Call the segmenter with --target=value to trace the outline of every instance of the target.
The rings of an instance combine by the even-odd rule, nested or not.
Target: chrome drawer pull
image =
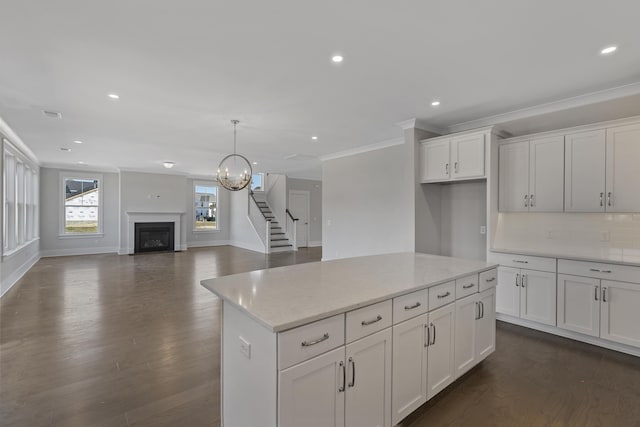
[[[528,261],[518,260],[513,260],[513,262],[517,263],[528,264]]]
[[[346,381],[346,370],[343,362],[341,360],[339,363],[339,369],[343,370],[342,371],[342,385],[338,387],[340,388],[338,390],[339,392],[343,392],[345,391]]]
[[[471,283],[472,284],[464,285],[463,284],[463,289],[469,289],[475,286],[475,284]]]
[[[599,287],[597,286],[595,286],[595,301],[599,301],[598,296],[599,291]]]
[[[447,292],[441,295],[437,295],[437,297],[438,299],[445,298],[451,295],[450,292],[447,291]]]
[[[486,279],[486,282],[492,282],[497,278],[493,277],[489,279]]]
[[[407,310],[411,310],[417,308],[421,306],[421,304],[420,302],[416,302],[414,305],[410,306],[405,306],[404,309]]]
[[[351,365],[352,369],[352,377],[350,382],[348,385],[350,388],[355,386],[355,362],[351,356],[348,360],[348,361]]]
[[[367,321],[362,321],[361,324],[363,326],[367,326],[375,323],[383,319],[381,315],[378,315],[375,319]]]
[[[304,347],[307,347],[312,346],[316,344],[320,343],[330,338],[328,333],[325,333],[322,337],[311,341],[304,341],[300,344]]]
[[[592,268],[590,268],[590,271],[594,272],[607,273],[612,273],[612,270],[604,270]]]

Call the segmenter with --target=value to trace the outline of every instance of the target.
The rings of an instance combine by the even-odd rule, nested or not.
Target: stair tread
[[[272,245],[271,248],[277,248],[288,247],[292,247],[292,245],[291,244],[288,244],[284,245]]]

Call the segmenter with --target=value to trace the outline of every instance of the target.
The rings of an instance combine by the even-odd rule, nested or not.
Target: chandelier
[[[230,120],[234,127],[234,148],[233,153],[223,158],[218,167],[217,172],[217,181],[226,189],[232,191],[238,191],[243,189],[251,182],[252,172],[252,168],[250,163],[246,157],[236,153],[236,127],[240,120]]]

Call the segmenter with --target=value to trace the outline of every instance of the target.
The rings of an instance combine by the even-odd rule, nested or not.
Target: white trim
[[[229,241],[229,245],[236,247],[253,251],[265,254],[265,250],[264,245],[255,245],[243,243],[244,242]]]
[[[571,331],[566,330],[555,327],[534,322],[519,318],[514,317],[500,313],[496,313],[496,320],[498,320],[536,330],[590,344],[636,356],[640,356],[640,349],[604,340],[596,337],[592,337]]]
[[[310,241],[308,245],[308,247],[321,247],[322,245],[322,241]]]
[[[104,233],[79,233],[77,234],[68,234],[58,235],[57,238],[60,239],[73,239],[94,238],[104,238]]]
[[[353,148],[346,150],[325,155],[319,157],[320,160],[324,162],[324,161],[336,159],[355,155],[368,152],[382,149],[398,145],[401,145],[405,143],[404,138],[396,138],[387,140],[372,144]]]
[[[40,255],[37,251],[32,257],[15,270],[3,280],[0,284],[0,297],[10,290],[40,259]]]
[[[135,239],[135,223],[156,222],[174,222],[174,251],[187,250],[187,245],[181,241],[181,220],[182,212],[135,212],[127,211],[127,246],[118,251],[119,254],[133,254],[135,249],[134,245]]]
[[[453,133],[476,128],[499,124],[516,120],[529,118],[545,114],[557,112],[569,109],[629,96],[640,94],[640,82],[630,84],[594,92],[547,103],[499,114],[483,118],[460,123],[449,126],[449,131]]]
[[[40,166],[40,162],[33,152],[0,116],[0,132],[5,136],[8,143],[13,145],[17,149],[23,153],[23,155],[38,166]]]
[[[231,245],[231,244],[229,240],[214,240],[212,241],[188,241],[187,243],[187,247],[190,248],[207,247],[222,246],[226,246]]]
[[[103,173],[119,173],[118,169],[114,167],[100,166],[96,166],[89,164],[84,164],[80,165],[76,164],[69,164],[49,162],[42,162],[40,165],[41,167],[51,169],[58,169],[84,173],[89,174],[94,172]]]
[[[287,207],[290,211],[290,205],[291,195],[294,194],[302,195],[306,196],[307,204],[307,213],[306,236],[306,246],[301,247],[308,247],[310,243],[310,219],[311,215],[310,208],[310,203],[311,195],[309,190],[297,190],[291,189],[288,194],[287,203]],[[292,239],[292,234],[289,232],[287,238]],[[297,242],[290,242],[298,248]],[[288,220],[287,220],[285,225],[288,225]],[[294,221],[294,225],[298,224]],[[285,230],[288,231],[285,226]],[[297,236],[297,229],[296,234]]]
[[[60,193],[58,199],[60,204],[58,209],[59,217],[59,225],[58,236],[71,237],[89,237],[93,236],[99,238],[104,236],[103,226],[104,220],[104,193],[103,189],[104,181],[102,174],[88,172],[74,173],[77,171],[59,171],[59,179]],[[65,181],[69,179],[98,180],[98,229],[96,233],[65,233],[66,215],[66,192]]]
[[[408,120],[398,122],[395,124],[404,130],[413,129],[418,129],[430,132],[437,134],[442,135],[449,133],[447,129],[438,127],[428,123],[422,119],[413,118]]]
[[[52,257],[66,256],[89,255],[109,253],[117,253],[119,252],[117,247],[92,247],[90,248],[81,248],[59,249],[45,250],[41,251],[41,257],[45,258]]]
[[[216,233],[221,231],[221,225],[219,213],[220,198],[219,196],[221,187],[217,181],[205,180],[198,180],[194,179],[192,183],[191,194],[190,217],[191,215],[190,223],[193,233]],[[216,207],[215,218],[216,216],[216,228],[212,230],[200,230],[196,229],[195,218],[195,191],[197,185],[202,186],[215,187],[216,189],[215,201]]]

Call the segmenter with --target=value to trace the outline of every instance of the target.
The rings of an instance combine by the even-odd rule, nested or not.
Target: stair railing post
[[[295,219],[291,222],[293,222],[292,239],[292,247],[294,251],[297,251],[298,250],[297,241],[297,219]]]
[[[271,220],[269,219],[265,219],[266,228],[265,249],[265,253],[268,254],[271,252]]]

